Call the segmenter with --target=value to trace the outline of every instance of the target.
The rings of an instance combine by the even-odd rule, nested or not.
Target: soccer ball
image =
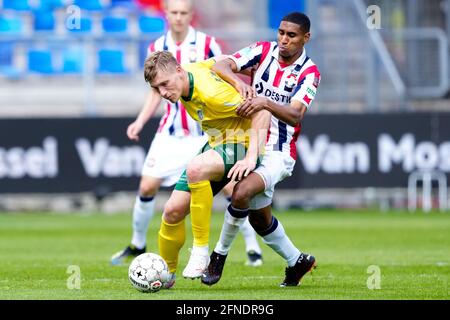
[[[128,277],[133,287],[142,292],[157,292],[170,280],[170,273],[167,264],[161,256],[153,253],[143,253],[135,258],[131,263],[129,267]]]

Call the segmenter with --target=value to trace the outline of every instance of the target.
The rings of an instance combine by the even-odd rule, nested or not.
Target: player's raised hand
[[[138,121],[135,121],[129,125],[127,129],[127,135],[130,140],[135,141],[139,141],[139,134],[141,131],[143,127]]]
[[[247,158],[245,158],[242,160],[237,161],[234,165],[230,170],[227,176],[231,181],[239,181],[246,177],[254,170],[256,166],[256,162]]]

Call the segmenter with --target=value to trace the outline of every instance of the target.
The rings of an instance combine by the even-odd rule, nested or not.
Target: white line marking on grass
[[[97,279],[92,279],[92,281],[104,282],[108,282],[112,281],[112,279],[104,278],[95,278]]]

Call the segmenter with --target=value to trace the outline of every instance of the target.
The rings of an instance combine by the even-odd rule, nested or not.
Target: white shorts
[[[207,141],[207,135],[196,137],[189,136],[187,137],[177,137],[164,134],[156,134],[146,157],[142,171],[142,175],[162,179],[162,186],[168,187],[174,185],[178,180],[183,172],[186,168],[190,160],[194,158]]]
[[[259,167],[252,171],[261,176],[265,184],[265,190],[254,197],[250,202],[249,208],[252,210],[257,210],[269,206],[272,202],[275,185],[287,177],[291,176],[295,165],[295,161],[289,154],[278,151],[270,151],[265,154]]]

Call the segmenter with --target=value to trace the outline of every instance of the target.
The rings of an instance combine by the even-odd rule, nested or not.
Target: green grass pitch
[[[247,300],[344,299],[449,299],[450,259],[450,214],[434,212],[429,214],[400,212],[352,211],[315,211],[309,212],[289,211],[276,213],[293,241],[301,250],[315,255],[319,266],[312,274],[307,274],[299,287],[279,288],[278,285],[283,278],[285,265],[283,260],[260,241],[263,251],[264,265],[256,268],[245,266],[244,242],[240,234],[237,239],[227,261],[222,279],[219,283],[211,287],[201,285],[200,281],[183,279],[180,274],[188,259],[188,248],[191,241],[190,226],[187,222],[187,239],[181,253],[176,285],[173,289],[147,294],[136,291],[129,282],[127,276],[127,267],[111,267],[108,260],[112,254],[127,245],[131,232],[131,214],[106,215],[102,214],[52,214],[46,213],[0,214],[0,299],[100,299],[229,300],[240,299]],[[148,235],[148,251],[157,252],[157,229],[159,225],[160,215],[154,215]],[[67,272],[70,265],[79,266],[81,274],[80,289],[68,289],[67,284],[71,274]],[[212,220],[210,249],[214,247],[220,231],[223,214],[215,213]],[[367,288],[376,284],[374,271],[377,267],[380,272],[379,290]]]

